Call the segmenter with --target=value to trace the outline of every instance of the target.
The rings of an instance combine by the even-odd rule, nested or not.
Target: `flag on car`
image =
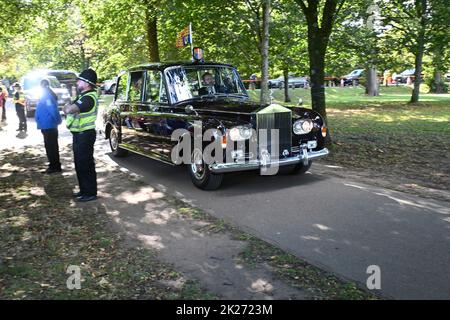
[[[182,31],[178,33],[176,42],[176,46],[177,48],[181,48],[187,45],[192,43],[191,37],[190,26],[185,27]]]

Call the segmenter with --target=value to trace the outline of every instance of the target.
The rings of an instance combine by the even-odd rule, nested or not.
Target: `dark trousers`
[[[61,170],[61,166],[59,154],[58,135],[58,130],[57,128],[53,128],[51,129],[45,129],[41,130],[42,134],[43,134],[45,147],[48,160],[49,160],[49,168],[52,169],[57,170]]]
[[[3,104],[1,112],[2,113],[1,120],[1,121],[5,121],[6,119],[6,100],[3,99]]]
[[[81,194],[87,196],[97,196],[97,181],[96,176],[95,163],[93,155],[94,151],[94,145],[96,138],[96,131],[94,129],[76,133],[73,132],[73,147],[75,166]]]
[[[16,104],[16,112],[19,119],[19,130],[27,131],[27,121],[25,113],[25,107],[21,105]]]

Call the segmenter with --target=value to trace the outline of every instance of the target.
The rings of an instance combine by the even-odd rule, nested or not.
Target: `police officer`
[[[25,113],[25,97],[23,92],[19,83],[15,83],[14,86],[13,102],[15,105],[16,112],[19,119],[19,127],[16,131],[22,131],[27,132],[27,121]]]
[[[96,89],[97,75],[95,71],[91,69],[86,69],[79,74],[77,84],[77,89],[79,93],[74,103],[64,107],[64,111],[66,115],[66,125],[73,135],[73,148],[75,165],[80,191],[74,194],[78,202],[85,202],[97,199],[97,183],[95,165],[93,154],[96,137],[95,123],[97,115],[98,105],[98,99]]]

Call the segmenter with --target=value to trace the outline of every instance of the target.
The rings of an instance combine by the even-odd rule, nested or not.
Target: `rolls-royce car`
[[[108,139],[113,155],[120,157],[132,152],[172,165],[185,165],[194,185],[200,189],[211,190],[219,188],[226,173],[247,170],[259,170],[261,174],[276,174],[281,166],[293,173],[305,173],[310,167],[313,160],[326,156],[329,152],[325,146],[325,138],[327,134],[327,127],[321,115],[310,109],[298,107],[287,107],[272,103],[263,104],[251,101],[236,69],[232,65],[210,62],[195,62],[186,62],[154,63],[136,66],[120,73],[117,78],[115,95],[112,103],[102,113],[104,137]]]

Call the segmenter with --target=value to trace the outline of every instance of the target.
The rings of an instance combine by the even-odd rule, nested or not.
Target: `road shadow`
[[[288,168],[280,168],[279,174],[273,175],[260,175],[259,170],[246,171],[229,173],[225,174],[221,187],[216,191],[220,191],[221,195],[231,196],[244,193],[261,193],[270,192],[276,190],[291,188],[299,186],[306,186],[320,182],[329,178],[325,176],[307,172],[306,174],[289,174]],[[151,180],[152,184],[156,185],[160,184],[170,189],[179,189],[188,188],[202,192],[208,192],[197,189],[192,183],[186,166],[173,166],[136,154],[130,153],[127,157],[121,158],[115,157],[110,153],[105,154],[113,161],[122,167],[132,172],[138,173]]]

